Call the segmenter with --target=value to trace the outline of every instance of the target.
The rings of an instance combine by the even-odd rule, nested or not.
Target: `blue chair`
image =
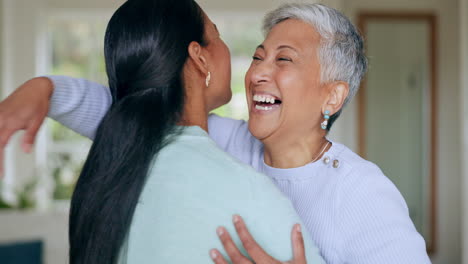
[[[5,264],[43,264],[43,241],[32,241],[30,242],[21,242],[9,244],[0,244],[0,263]]]

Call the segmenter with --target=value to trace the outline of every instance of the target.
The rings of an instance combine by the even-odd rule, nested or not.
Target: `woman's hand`
[[[285,262],[278,261],[266,253],[256,242],[249,232],[244,222],[240,216],[235,215],[233,218],[234,226],[245,249],[254,262],[250,260],[241,253],[233,241],[231,237],[225,228],[220,227],[216,230],[224,247],[233,264],[250,264],[254,263],[261,264],[306,264],[304,244],[300,225],[298,224],[294,225],[291,235],[293,250],[293,260]],[[215,264],[228,264],[228,263],[217,249],[210,250],[210,255]]]
[[[27,153],[31,152],[35,139],[37,133],[48,113],[50,100],[53,90],[53,84],[48,78],[40,77],[30,80],[22,85],[6,99],[0,103],[0,176],[4,174],[4,169],[3,165],[5,148],[13,134],[20,130],[27,130],[22,140],[22,149]]]

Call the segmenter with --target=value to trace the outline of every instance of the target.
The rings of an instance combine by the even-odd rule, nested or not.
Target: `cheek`
[[[245,75],[244,81],[246,97],[249,98],[250,89],[251,77],[253,69],[253,65],[251,65],[247,71]],[[250,100],[247,100],[247,101],[250,106]]]
[[[295,86],[301,81],[299,76],[296,71],[290,70],[280,70],[275,73],[275,77],[277,84],[280,88],[281,92],[287,92],[294,89]]]
[[[227,46],[223,44],[223,46],[220,50],[218,57],[220,61],[219,69],[223,72],[221,73],[222,77],[222,81],[221,88],[223,92],[223,104],[224,104],[228,103],[231,99],[232,95],[231,86],[230,87],[231,81],[231,61],[230,52]]]
[[[286,119],[297,120],[302,123],[305,119],[309,120],[317,115],[317,112],[321,112],[321,104],[320,87],[317,82],[295,72],[285,72],[278,76],[277,82],[284,99],[285,114],[289,117]]]
[[[247,71],[244,79],[245,89],[246,87],[246,93],[247,93],[250,86],[251,80],[251,76],[253,68],[252,64]]]
[[[277,85],[284,100],[285,105],[290,107],[293,109],[297,108],[299,103],[303,101],[304,94],[306,86],[303,82],[300,75],[295,71],[278,71],[275,78]]]
[[[218,82],[224,86],[228,81],[230,84],[231,72],[231,61],[229,49],[223,44],[218,43],[216,47],[212,50],[212,58],[214,61],[213,73],[217,76],[213,77],[216,78],[217,82]]]
[[[227,63],[228,68],[230,69],[231,63],[231,58],[230,51],[227,46],[224,46],[224,52],[223,50],[225,60]]]
[[[223,69],[223,73],[226,77],[227,81],[231,82],[230,81],[231,77],[231,61],[230,52],[226,45],[224,46],[219,55],[220,60],[222,64],[223,65],[219,65],[221,70],[222,69]]]

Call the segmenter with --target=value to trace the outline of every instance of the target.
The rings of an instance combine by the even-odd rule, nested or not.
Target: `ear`
[[[322,112],[325,112],[326,110],[330,111],[330,116],[336,113],[340,110],[341,110],[347,97],[349,93],[349,84],[345,82],[339,81],[337,82],[333,82],[329,84],[327,88],[329,92],[328,97],[323,107]]]
[[[188,51],[190,60],[192,61],[196,69],[204,75],[206,76],[208,73],[208,64],[205,56],[205,52],[203,48],[198,42],[193,41],[189,44]]]

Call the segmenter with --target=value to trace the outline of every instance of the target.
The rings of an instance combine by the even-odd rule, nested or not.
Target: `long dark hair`
[[[188,57],[188,46],[193,40],[204,46],[204,15],[199,6],[192,0],[128,0],[115,12],[108,25],[105,38],[105,52],[106,68],[113,100],[113,104],[97,130],[96,136],[73,194],[69,222],[70,264],[88,264],[117,263],[121,249],[127,236],[134,212],[152,162],[159,151],[165,145],[167,136],[173,132],[182,115],[185,96],[182,77],[183,67]]]

